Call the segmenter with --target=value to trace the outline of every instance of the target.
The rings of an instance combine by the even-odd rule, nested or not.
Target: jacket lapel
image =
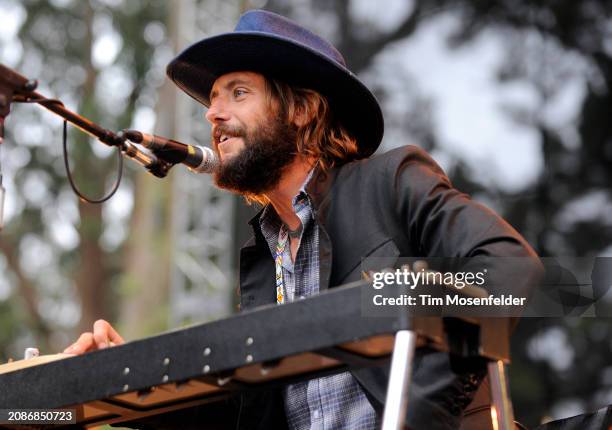
[[[249,222],[253,228],[254,236],[240,251],[240,288],[241,310],[246,310],[259,306],[274,303],[276,302],[274,259],[264,238],[259,227],[259,219],[263,210],[257,213]]]

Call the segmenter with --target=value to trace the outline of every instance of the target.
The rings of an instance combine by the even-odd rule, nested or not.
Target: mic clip
[[[157,159],[157,162],[145,168],[150,172],[150,173],[159,178],[163,178],[166,177],[169,171],[175,164],[172,164],[160,159]]]
[[[138,163],[147,169],[148,172],[159,178],[163,178],[166,177],[169,171],[174,165],[174,164],[165,161],[151,153],[139,149],[136,145],[126,141],[124,141],[122,145],[122,151],[125,155]],[[119,135],[121,135],[120,131]]]

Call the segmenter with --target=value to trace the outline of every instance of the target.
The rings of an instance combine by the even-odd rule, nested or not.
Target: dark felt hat
[[[167,76],[181,89],[205,106],[209,106],[209,95],[213,84],[218,77],[233,71],[255,71],[294,85],[315,90],[326,96],[336,117],[357,139],[361,156],[366,157],[372,154],[380,144],[384,128],[382,112],[376,99],[367,87],[348,69],[342,56],[330,43],[288,19],[273,13],[261,10],[252,10],[241,16],[234,31],[203,39],[184,50],[167,66]]]

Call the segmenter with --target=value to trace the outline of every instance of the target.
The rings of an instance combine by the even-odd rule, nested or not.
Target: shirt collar
[[[301,193],[304,193],[308,197],[308,193],[306,189],[313,176],[314,170],[314,168],[310,170],[310,171],[302,185],[297,195],[294,197],[293,201],[294,205],[296,200],[297,200]]]
[[[280,227],[280,220],[273,207],[269,202],[263,209],[259,218],[259,223],[261,228],[266,224],[276,226],[277,223]],[[299,206],[298,202],[303,199],[307,199],[309,205],[310,204],[309,197],[308,193],[306,189],[309,183],[313,176],[314,168],[312,168],[306,177],[297,194],[293,197],[292,201],[292,205],[295,210]]]

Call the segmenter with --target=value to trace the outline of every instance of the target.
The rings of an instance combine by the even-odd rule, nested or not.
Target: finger
[[[109,338],[111,346],[118,345],[125,343],[124,339],[120,336],[118,332],[109,324],[108,329],[109,327]]]
[[[103,349],[108,347],[110,339],[109,338],[109,330],[110,324],[104,320],[96,320],[93,326],[93,335],[94,341],[98,349]]]
[[[99,349],[103,349],[109,346],[113,346],[118,344],[125,343],[121,337],[107,321],[103,320],[97,320],[94,324],[94,329],[93,334],[96,345]]]
[[[95,346],[92,333],[90,332],[86,332],[81,334],[81,335],[75,344],[75,350],[74,352],[78,354],[81,353],[81,354],[95,349]]]
[[[410,264],[403,264],[401,267],[402,271],[406,272],[410,272],[411,270]]]
[[[414,262],[414,270],[415,272],[424,271],[428,270],[428,265],[427,261],[423,260],[418,260]]]
[[[86,332],[81,334],[77,341],[64,350],[64,353],[74,354],[79,355],[77,354],[82,354],[91,350],[94,348],[94,344],[93,335],[91,332]]]

